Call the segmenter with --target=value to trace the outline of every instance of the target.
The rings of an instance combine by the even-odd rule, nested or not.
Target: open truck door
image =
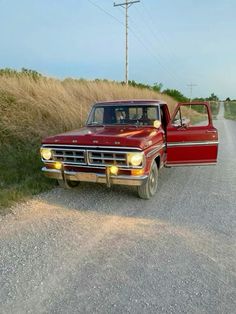
[[[169,166],[203,165],[211,165],[217,163],[218,143],[218,134],[217,130],[213,125],[210,106],[208,102],[192,102],[190,103],[181,103],[177,104],[172,117],[167,127],[167,160],[166,165]]]

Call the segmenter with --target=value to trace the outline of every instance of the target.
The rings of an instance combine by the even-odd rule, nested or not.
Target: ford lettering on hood
[[[143,149],[151,145],[160,140],[160,137],[157,137],[158,130],[153,127],[149,127],[131,126],[124,125],[122,126],[102,126],[86,127],[54,136],[48,137],[43,140],[43,144],[55,143],[58,144],[72,144],[98,146],[115,146],[119,147],[130,146],[139,148]]]

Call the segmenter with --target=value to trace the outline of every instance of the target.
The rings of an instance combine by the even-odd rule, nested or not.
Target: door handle
[[[215,130],[206,130],[206,133],[217,133],[217,131]]]

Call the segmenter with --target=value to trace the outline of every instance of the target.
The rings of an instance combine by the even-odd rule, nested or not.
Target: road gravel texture
[[[12,209],[12,214],[0,218],[0,313],[150,313],[236,313],[236,158],[236,122],[224,119],[222,107],[216,124],[220,133],[219,163],[214,167],[193,167],[164,169],[160,172],[159,189],[155,197],[148,201],[138,199],[134,188],[120,187],[116,186],[109,189],[102,185],[90,184],[81,184],[79,188],[74,190],[65,190],[58,188],[34,198],[26,203],[21,203]]]

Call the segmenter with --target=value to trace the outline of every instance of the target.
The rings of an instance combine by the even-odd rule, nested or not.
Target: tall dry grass
[[[139,89],[135,87],[125,86],[114,82],[94,81],[90,81],[67,79],[63,81],[55,79],[42,77],[36,80],[28,76],[13,77],[15,76],[0,76],[0,138],[2,142],[6,142],[10,139],[33,142],[38,141],[45,136],[68,130],[77,128],[84,124],[89,110],[92,104],[97,101],[121,99],[162,99],[168,103],[171,111],[176,101],[170,97],[147,89]]]

